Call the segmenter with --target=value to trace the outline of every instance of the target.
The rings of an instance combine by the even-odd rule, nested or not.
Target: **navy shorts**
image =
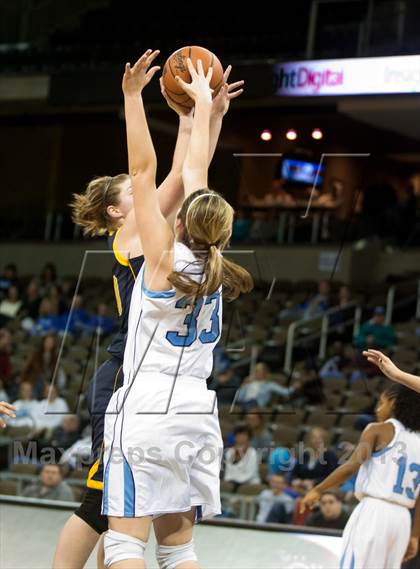
[[[122,386],[123,381],[122,360],[115,355],[101,365],[92,379],[89,385],[87,399],[88,409],[91,417],[92,435],[92,445],[91,454],[93,461],[89,471],[87,486],[94,489],[99,490],[103,490],[103,463],[102,465],[105,414],[108,404],[115,390]]]
[[[80,506],[76,509],[75,514],[84,521],[100,535],[108,529],[108,518],[101,514],[103,482],[103,445],[105,412],[112,395],[117,388],[121,387],[123,381],[122,360],[114,355],[100,366],[89,384],[87,399],[88,409],[91,416],[92,434],[92,444],[91,455],[93,459],[88,475],[87,488]]]

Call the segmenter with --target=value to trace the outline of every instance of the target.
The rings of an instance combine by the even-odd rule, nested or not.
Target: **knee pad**
[[[190,561],[198,561],[194,551],[194,542],[192,539],[190,542],[176,546],[172,546],[156,545],[156,557],[160,569],[174,569],[183,562]]]
[[[109,567],[117,562],[129,559],[144,559],[144,552],[147,544],[139,539],[124,533],[117,532],[109,529],[105,534],[104,539],[104,549],[105,557],[104,561],[105,567]]]

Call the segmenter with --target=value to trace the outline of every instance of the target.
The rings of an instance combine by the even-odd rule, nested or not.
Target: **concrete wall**
[[[293,281],[308,279],[316,280],[332,278],[353,285],[370,287],[374,284],[382,281],[390,274],[401,275],[420,270],[420,250],[384,252],[380,250],[378,245],[371,244],[359,247],[355,246],[344,247],[341,253],[338,246],[254,246],[234,247],[228,254],[231,259],[237,261],[251,271],[256,278],[271,281],[274,277],[279,280],[285,279]],[[79,274],[83,265],[83,276],[89,277],[94,276],[109,277],[113,256],[107,251],[105,241],[93,241],[58,243],[27,243],[19,242],[8,244],[2,243],[0,247],[0,267],[9,262],[17,263],[21,274],[38,274],[46,261],[55,263],[61,276]]]

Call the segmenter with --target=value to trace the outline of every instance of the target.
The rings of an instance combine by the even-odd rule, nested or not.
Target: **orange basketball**
[[[184,107],[190,108],[194,105],[194,101],[185,92],[175,79],[177,75],[186,82],[191,82],[191,76],[186,63],[187,58],[190,58],[195,68],[197,60],[201,59],[205,73],[207,73],[209,67],[213,66],[213,73],[210,85],[213,90],[213,97],[217,95],[223,83],[223,68],[218,58],[211,52],[204,48],[196,46],[188,46],[175,51],[168,59],[165,64],[163,71],[163,81],[167,95],[170,99]]]

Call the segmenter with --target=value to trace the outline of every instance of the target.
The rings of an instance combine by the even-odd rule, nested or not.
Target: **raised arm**
[[[182,171],[190,140],[193,123],[193,115],[194,109],[188,109],[174,102],[168,97],[161,76],[160,85],[162,94],[168,105],[179,117],[179,124],[178,133],[171,169],[168,175],[158,188],[158,197],[161,211],[166,218],[175,213],[180,206],[184,198],[184,191],[182,175]]]
[[[370,362],[378,366],[378,367],[383,374],[390,379],[420,393],[420,377],[403,371],[396,366],[388,356],[377,350],[369,349],[363,352],[363,354],[368,360]]]
[[[216,149],[222,126],[223,119],[229,109],[231,100],[240,96],[243,92],[244,80],[229,84],[228,81],[233,67],[230,64],[226,69],[223,76],[223,84],[219,92],[213,100],[210,124],[209,159],[209,165],[210,165]]]
[[[184,192],[185,198],[196,190],[207,187],[208,173],[208,166],[210,146],[210,140],[209,131],[212,103],[211,89],[209,85],[212,74],[212,68],[210,67],[206,76],[200,59],[197,63],[197,71],[188,58],[187,63],[191,76],[192,80],[190,84],[185,83],[179,76],[177,80],[186,92],[195,101],[195,109],[193,127],[189,145],[183,169]]]
[[[138,230],[142,245],[146,262],[145,276],[148,286],[157,290],[162,290],[167,287],[167,283],[162,279],[151,277],[160,266],[158,273],[165,272],[169,274],[172,264],[173,233],[161,212],[156,189],[156,173],[157,165],[156,156],[148,126],[142,98],[142,90],[150,81],[159,68],[158,66],[150,67],[159,52],[148,50],[136,63],[132,69],[128,63],[126,66],[123,81],[129,169],[133,187],[134,208]]]

